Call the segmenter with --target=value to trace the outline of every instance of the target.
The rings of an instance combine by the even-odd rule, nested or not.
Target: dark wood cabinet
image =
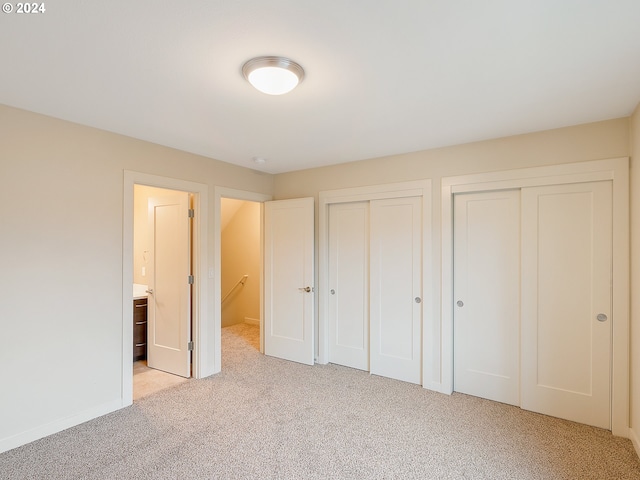
[[[147,297],[133,300],[133,360],[136,361],[146,359],[147,349]]]

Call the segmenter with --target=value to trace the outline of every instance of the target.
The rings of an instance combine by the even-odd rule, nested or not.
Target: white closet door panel
[[[421,210],[422,199],[417,197],[372,201],[370,206],[371,284],[371,373],[415,383],[421,383],[421,329],[422,303],[421,268],[422,261]]]
[[[454,387],[456,391],[519,406],[520,260],[520,192],[516,190],[455,195],[454,201],[454,298],[456,302],[454,309]]]
[[[369,202],[359,202],[355,203],[332,204],[329,209],[329,351],[329,362],[369,371],[369,284],[368,280],[369,270],[369,250],[368,246],[369,236]]]
[[[611,306],[612,206],[610,182],[599,182],[522,189],[523,236],[522,241],[523,265],[522,314],[522,408],[604,428],[610,429]]]

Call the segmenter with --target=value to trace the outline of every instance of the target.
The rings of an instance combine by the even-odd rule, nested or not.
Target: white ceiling
[[[127,135],[255,169],[275,173],[432,148],[625,116],[629,115],[640,100],[640,0],[203,0],[113,0],[107,1],[45,0],[45,14],[0,14],[0,103]],[[245,61],[259,55],[288,55],[306,69],[305,81],[289,95],[273,97],[255,91],[244,79],[240,70]],[[268,159],[264,166],[252,162],[254,156]]]

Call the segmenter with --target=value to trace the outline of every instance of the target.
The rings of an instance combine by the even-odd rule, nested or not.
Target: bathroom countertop
[[[147,288],[148,290],[148,285],[138,284],[134,283],[133,286],[133,298],[134,300],[139,299],[146,298],[149,296],[146,292]]]

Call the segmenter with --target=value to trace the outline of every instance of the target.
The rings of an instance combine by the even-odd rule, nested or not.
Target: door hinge
[[[193,341],[189,341],[191,342],[188,342],[188,351],[193,351],[194,347]]]
[[[193,275],[189,275],[188,278],[188,283],[189,285],[193,285],[194,283],[194,277]]]
[[[188,209],[188,218],[194,218],[195,214],[194,209]]]

